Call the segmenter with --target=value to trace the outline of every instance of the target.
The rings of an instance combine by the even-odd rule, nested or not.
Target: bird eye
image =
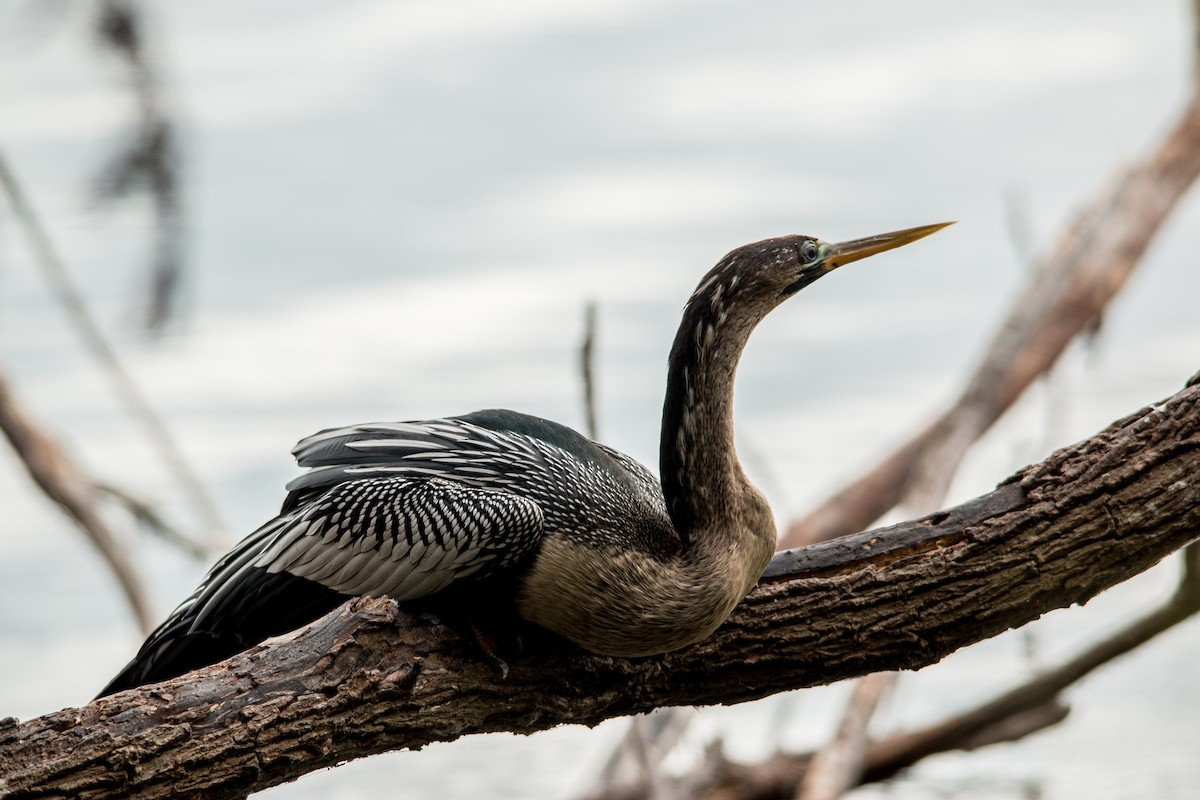
[[[803,263],[810,264],[816,261],[820,254],[820,249],[817,243],[811,240],[807,240],[800,248],[800,253]]]

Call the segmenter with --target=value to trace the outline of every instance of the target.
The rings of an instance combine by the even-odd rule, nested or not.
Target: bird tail
[[[253,565],[254,559],[271,544],[275,535],[291,520],[286,516],[277,518],[252,533],[215,564],[202,584],[148,637],[134,658],[102,689],[97,698],[139,686],[164,681],[223,660],[270,638],[303,626],[342,604],[348,597],[317,582],[285,572],[273,572]]]

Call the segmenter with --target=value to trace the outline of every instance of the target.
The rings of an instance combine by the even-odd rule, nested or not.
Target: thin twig
[[[631,717],[625,733],[615,746],[596,779],[593,792],[605,794],[617,786],[631,783],[625,770],[629,764],[634,764],[637,774],[634,782],[653,797],[660,798],[668,788],[660,778],[660,765],[695,716],[689,709],[663,708],[649,714]],[[590,299],[584,309],[584,332],[579,359],[587,433],[594,441],[599,438],[596,394],[595,354],[597,335],[597,303]]]
[[[628,792],[644,798],[657,798],[678,794],[661,776],[661,765],[697,716],[695,709],[684,707],[667,707],[642,715],[632,716],[623,736],[612,749],[607,760],[600,770],[587,797],[612,798],[615,793]]]
[[[207,558],[215,554],[213,550],[204,547],[170,524],[149,504],[124,490],[102,481],[93,481],[92,485],[97,492],[113,501],[125,509],[145,530],[193,557],[199,559]]]
[[[1035,266],[1035,240],[1027,202],[1023,192],[1011,188],[1004,195],[1004,215],[1010,244],[1021,267],[1032,270]]]
[[[1200,0],[1194,0],[1191,4],[1192,24],[1192,42],[1193,72],[1193,85],[1200,88]]]
[[[595,373],[594,366],[597,317],[597,303],[593,300],[589,300],[585,307],[584,316],[584,335],[580,350],[580,362],[587,435],[595,441],[599,438],[596,403]]]

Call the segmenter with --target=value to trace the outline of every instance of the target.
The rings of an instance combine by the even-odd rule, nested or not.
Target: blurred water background
[[[1028,268],[1026,254],[1048,244],[1075,207],[1162,135],[1189,94],[1191,22],[1183,0],[852,3],[482,0],[151,4],[151,45],[183,134],[189,268],[184,315],[159,342],[140,334],[135,318],[151,223],[144,202],[95,210],[86,186],[133,116],[120,66],[93,48],[88,4],[0,1],[0,146],[24,180],[77,282],[240,537],[274,514],[293,468],[288,451],[296,439],[327,426],[374,419],[419,419],[499,405],[583,426],[576,362],[585,301],[597,300],[600,438],[654,466],[666,353],[682,304],[702,273],[734,245],[792,231],[837,240],[951,218],[961,223],[931,239],[836,274],[774,314],[755,335],[739,373],[737,419],[742,456],[783,522],[810,507],[948,403]],[[1200,715],[1200,651],[1193,622],[1105,669],[1068,694],[1075,711],[1063,725],[1017,744],[928,760],[891,788],[864,788],[855,797],[1183,798],[1200,786],[1194,731]],[[953,501],[984,492],[1016,468],[1176,390],[1200,365],[1199,203],[1182,204],[1088,350],[1078,348],[982,442],[955,485]],[[33,491],[20,466],[0,461],[0,714],[26,718],[88,701],[142,640],[112,580],[77,531]],[[149,497],[183,525],[191,512],[65,323],[9,218],[0,218],[0,362],[20,396],[92,472]],[[624,722],[524,736],[488,736],[360,761],[265,793],[270,798],[570,798],[585,790]],[[971,649],[903,681],[878,721],[882,731],[931,721],[1066,655],[1169,594],[1177,568],[1170,562],[1098,599]],[[726,735],[735,757],[819,743],[829,732],[844,686],[701,713],[692,738]],[[136,545],[162,615],[189,592],[206,567],[145,536]],[[1029,235],[1015,241],[1013,208]]]

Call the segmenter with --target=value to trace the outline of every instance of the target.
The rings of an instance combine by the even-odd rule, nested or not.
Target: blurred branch
[[[836,800],[859,784],[865,771],[872,741],[869,736],[869,723],[884,695],[891,692],[900,676],[895,671],[870,675],[859,679],[845,709],[835,735],[805,762],[804,772],[796,794],[797,800]],[[948,480],[939,480],[937,485],[929,486],[921,482],[931,480],[931,470],[921,474],[913,488],[913,494],[922,497],[922,506],[910,509],[916,514],[930,514],[944,503]],[[950,474],[956,471],[956,465],[949,469]]]
[[[865,676],[857,681],[836,733],[831,741],[814,754],[805,770],[796,795],[800,800],[837,800],[851,787],[858,784],[864,769],[863,764],[869,741],[869,723],[884,694],[893,687],[895,672],[883,672]]]
[[[612,748],[608,758],[602,766],[586,796],[590,800],[610,800],[628,795],[643,798],[673,797],[677,794],[670,791],[670,779],[664,776],[661,769],[662,763],[689,728],[697,713],[695,709],[683,705],[656,709],[649,713],[630,717],[628,726],[621,738]]]
[[[596,336],[597,304],[592,300],[585,305],[584,320],[584,336],[580,350],[580,363],[586,419],[586,432],[588,437],[594,440],[599,439],[596,405],[594,354]]]
[[[1035,268],[1010,310],[1009,316],[954,406],[933,424],[870,472],[788,529],[783,544],[792,547],[842,536],[866,526],[895,505],[903,504],[916,513],[926,513],[944,502],[950,483],[968,449],[1037,378],[1046,373],[1077,334],[1093,332],[1110,300],[1119,292],[1170,210],[1200,171],[1200,102],[1194,100],[1173,132],[1147,166],[1132,168],[1108,193],[1078,217],[1058,245],[1054,256]],[[842,727],[860,735],[838,735],[809,762],[801,786],[801,798],[834,798],[855,785],[871,755],[864,725],[851,724],[862,713],[859,704],[851,703]],[[1014,201],[1009,203],[1009,222],[1016,239],[1027,238],[1028,228]],[[871,680],[888,683],[896,678],[877,676]]]
[[[144,432],[190,500],[210,539],[217,539],[224,529],[215,504],[177,446],[166,426],[123,367],[114,350],[91,315],[81,295],[72,282],[47,233],[41,224],[16,177],[0,152],[0,183],[8,197],[16,219],[38,264],[48,279],[55,295],[67,313],[68,318],[119,397]]]
[[[171,525],[150,505],[144,501],[113,485],[98,481],[93,481],[93,488],[125,509],[142,528],[191,556],[198,559],[213,555],[211,549],[199,544]]]
[[[66,455],[62,448],[23,411],[12,393],[6,379],[0,373],[0,427],[36,485],[78,524],[111,568],[133,612],[140,630],[145,634],[154,628],[155,620],[144,585],[127,550],[108,528],[98,512],[94,489]]]
[[[1192,81],[1194,87],[1200,87],[1200,0],[1192,0],[1191,6],[1192,22],[1192,47],[1193,69]]]
[[[716,747],[706,757],[706,767],[693,776],[687,776],[684,795],[690,800],[782,800],[793,797],[807,774],[814,757],[812,753],[778,753],[760,762],[744,763],[730,760]],[[951,744],[945,751],[973,750],[986,745],[1016,741],[1060,722],[1068,714],[1062,706],[1050,705],[1011,719],[1008,726],[987,730],[985,738]],[[647,795],[634,791],[616,791],[606,796],[602,800],[648,800]],[[864,779],[863,784],[874,781]]]
[[[172,315],[178,295],[183,268],[183,221],[179,175],[180,167],[177,137],[170,119],[164,111],[164,95],[147,53],[142,18],[133,0],[102,0],[96,27],[101,41],[127,64],[139,113],[138,129],[129,143],[111,159],[96,179],[96,197],[101,200],[113,200],[127,196],[138,188],[145,188],[152,197],[156,217],[154,255],[145,323],[150,332],[159,333]]]
[[[1052,256],[1034,269],[1002,327],[954,406],[930,426],[875,468],[786,531],[785,547],[832,539],[863,528],[895,506],[903,504],[916,513],[925,513],[943,503],[952,479],[968,449],[1039,376],[1046,374],[1076,335],[1094,333],[1108,304],[1122,287],[1168,214],[1200,173],[1200,98],[1197,94],[1155,154],[1146,163],[1127,170],[1114,187],[1084,210],[1062,237]],[[840,734],[805,765],[800,796],[806,798],[836,798],[855,784],[875,749],[869,751],[864,724],[854,725],[864,706],[868,717],[873,704],[851,702]],[[1007,216],[1020,259],[1029,263],[1030,229],[1023,206],[1010,196]],[[1038,721],[1055,718],[1061,708],[1053,695],[1031,709],[1008,703],[1013,710],[988,724],[1011,723],[1016,715],[1041,712]],[[946,723],[952,735],[938,742],[939,749],[968,739],[964,718]],[[872,682],[889,683],[894,677],[872,676]],[[1194,9],[1200,15],[1200,0],[1194,0]],[[1200,35],[1199,16],[1193,29]],[[877,689],[860,687],[871,695]]]
[[[1193,98],[1174,128],[1145,162],[1127,169],[1104,195],[1087,206],[1061,237],[1051,256],[1035,269],[991,345],[954,406],[914,437],[803,519],[790,525],[783,540],[788,547],[832,539],[864,528],[891,509],[903,503],[927,504],[921,497],[942,493],[969,445],[985,432],[1031,383],[1050,368],[1076,335],[1097,326],[1107,305],[1125,283],[1158,230],[1200,172],[1200,100]]]

